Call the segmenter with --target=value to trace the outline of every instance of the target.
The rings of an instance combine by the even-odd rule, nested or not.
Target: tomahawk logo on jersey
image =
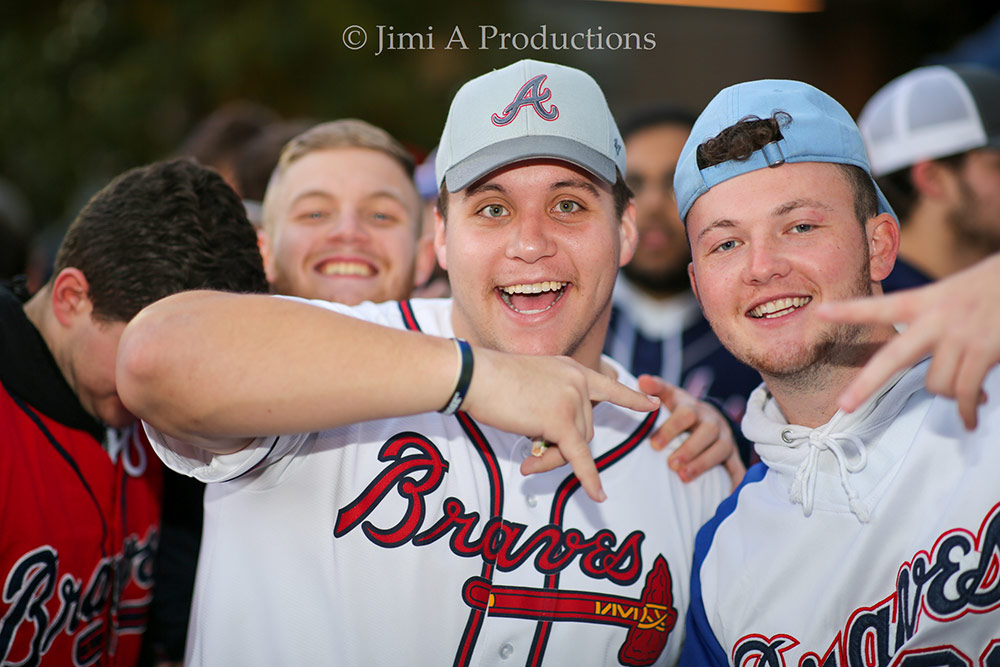
[[[213,457],[181,446],[165,447],[170,439],[150,429],[156,450],[169,465],[211,482],[206,492],[206,530],[199,567],[189,657],[193,664],[313,664],[335,655],[341,664],[489,664],[550,665],[581,664],[674,665],[685,633],[680,619],[687,608],[694,534],[730,489],[726,473],[719,468],[686,485],[666,466],[666,452],[652,450],[646,438],[665,416],[637,413],[604,403],[595,406],[592,450],[609,500],[598,505],[590,500],[568,467],[525,478],[519,467],[531,455],[532,439],[482,426],[461,412],[448,416],[437,413],[359,423],[318,433],[262,438],[237,454]],[[451,336],[449,300],[416,300],[411,304],[366,304],[353,308],[322,302],[317,305],[390,326],[417,328],[432,335]],[[238,608],[255,608],[245,624],[231,624],[231,612]],[[244,519],[267,529],[245,531]]]
[[[449,466],[431,441],[415,432],[393,436],[379,451],[379,459],[391,463],[355,502],[340,510],[333,535],[340,538],[362,523],[393,488],[408,501],[405,513],[395,525],[384,528],[365,522],[362,531],[375,545],[389,549],[407,543],[423,547],[445,539],[456,556],[483,560],[483,575],[467,579],[462,591],[462,599],[471,608],[469,628],[477,629],[484,614],[545,623],[573,621],[622,626],[630,629],[618,655],[622,665],[652,665],[659,656],[676,623],[677,611],[672,604],[672,579],[664,556],[657,555],[639,599],[556,588],[559,574],[576,561],[581,571],[592,579],[605,579],[623,586],[635,583],[644,570],[641,546],[645,535],[636,529],[622,540],[611,531],[601,529],[590,536],[561,529],[559,501],[551,509],[552,521],[527,535],[528,526],[494,515],[484,522],[480,512],[467,511],[461,499],[450,497],[444,501],[444,515],[431,523],[425,498],[440,486]],[[537,588],[492,585],[494,570],[508,571],[524,566],[530,559],[535,569],[547,575],[545,586]],[[466,414],[458,417],[474,442],[490,457],[481,432]],[[646,418],[621,448],[633,448],[645,438],[656,415]],[[580,484],[571,477],[556,498],[566,499]],[[601,470],[626,452],[619,451],[597,463]],[[490,478],[494,496],[501,490],[502,480]],[[472,649],[468,632],[463,641],[463,649]]]

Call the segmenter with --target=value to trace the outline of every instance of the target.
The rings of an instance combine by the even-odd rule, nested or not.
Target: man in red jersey
[[[0,543],[0,664],[129,665],[137,663],[153,590],[153,559],[159,542],[162,471],[134,419],[118,398],[115,380],[115,357],[119,337],[127,322],[144,306],[166,295],[197,287],[261,293],[267,289],[254,232],[236,195],[216,173],[187,160],[173,160],[127,171],[94,196],[70,227],[60,249],[52,279],[30,298],[21,284],[0,287],[0,493],[4,499]]]

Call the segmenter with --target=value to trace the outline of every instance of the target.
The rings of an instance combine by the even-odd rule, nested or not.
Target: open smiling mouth
[[[788,297],[767,302],[757,306],[746,313],[751,317],[757,319],[773,319],[787,315],[811,302],[812,297]]]
[[[498,288],[501,298],[506,305],[516,312],[523,314],[535,314],[543,312],[553,307],[563,296],[568,283],[556,281],[545,281],[540,283],[518,284]]]
[[[326,276],[349,276],[370,277],[375,274],[375,269],[371,266],[363,262],[345,261],[328,261],[321,264],[318,268],[318,272]]]

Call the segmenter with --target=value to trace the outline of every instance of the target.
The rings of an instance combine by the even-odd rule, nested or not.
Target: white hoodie
[[[681,665],[752,664],[787,667],[909,664],[902,658],[919,655],[923,665],[993,664],[1000,659],[1000,408],[1000,372],[988,375],[985,390],[994,399],[980,409],[980,425],[973,433],[964,430],[954,401],[932,396],[922,387],[929,363],[925,361],[894,379],[879,394],[851,415],[838,412],[827,424],[815,429],[789,424],[763,385],[751,396],[743,426],[765,464],[751,470],[742,488],[722,505],[716,517],[699,532],[685,647]]]

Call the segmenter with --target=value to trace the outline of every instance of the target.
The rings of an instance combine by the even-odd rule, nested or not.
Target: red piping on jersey
[[[595,463],[598,471],[603,471],[627,455],[647,437],[653,426],[659,413],[658,409],[648,415],[630,436],[621,443],[596,459]],[[549,521],[560,528],[566,506],[572,494],[580,488],[580,480],[572,474],[565,479],[556,492]],[[540,621],[537,625],[527,665],[534,666],[540,665],[551,630],[552,621]],[[546,575],[544,589],[558,589],[559,573]]]
[[[503,496],[499,464],[491,447],[476,423],[465,412],[459,411],[454,414],[464,431],[470,439],[485,465],[491,489],[490,500],[490,519],[502,516]],[[453,663],[455,667],[464,667],[470,663],[474,648],[486,614],[484,610],[472,609]],[[398,303],[404,326],[411,331],[422,331],[408,299]],[[480,575],[491,583],[495,567],[495,563],[484,561]]]
[[[473,443],[477,452],[485,464],[490,484],[490,518],[502,518],[503,494],[499,464],[492,448],[474,420],[466,412],[460,411],[454,414]],[[485,610],[473,609],[470,613],[460,646],[455,658],[454,667],[463,667],[470,663],[473,651],[486,614]],[[494,562],[484,561],[481,577],[491,583],[495,568]]]
[[[399,301],[398,304],[403,320],[404,324],[408,330],[417,331],[422,331],[415,317],[410,300]]]
[[[499,465],[492,448],[474,420],[466,412],[458,411],[455,415],[486,466],[491,488],[490,505],[490,518],[502,517],[503,494]],[[647,437],[659,413],[658,409],[648,415],[629,437],[594,461],[599,472],[608,468],[629,453]],[[463,635],[463,639],[453,663],[454,667],[463,667],[469,664],[486,612],[478,609],[472,609]],[[556,492],[550,517],[551,523],[560,528],[566,506],[573,493],[581,487],[576,475],[570,474],[563,482]],[[551,629],[551,621],[540,621],[537,626],[527,665],[534,666],[540,665]],[[415,331],[422,331],[416,319],[410,300],[398,302],[405,328]],[[483,562],[482,578],[491,583],[495,567],[494,563]],[[546,575],[544,589],[558,589],[559,574]]]

